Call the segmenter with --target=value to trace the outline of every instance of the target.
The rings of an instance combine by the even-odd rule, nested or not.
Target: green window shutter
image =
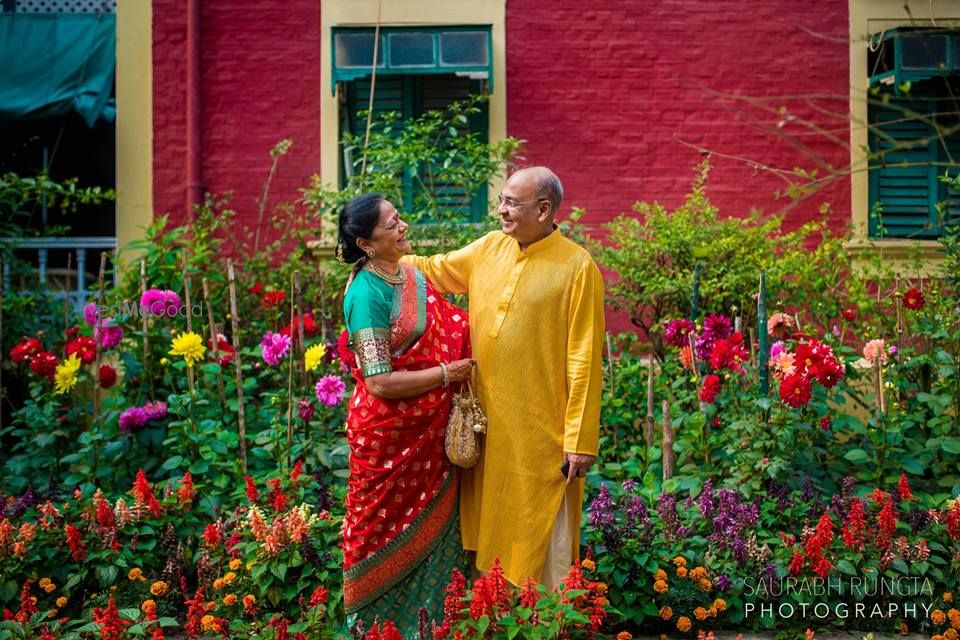
[[[960,118],[956,113],[952,113],[950,117],[941,118],[941,126],[945,131],[945,152],[941,160],[945,166],[940,169],[939,175],[946,173],[953,177],[960,173]],[[960,190],[952,188],[941,182],[940,186],[942,191],[941,201],[946,201],[943,221],[944,226],[953,225],[960,225]]]
[[[377,76],[373,105],[374,122],[388,112],[398,112],[403,119],[415,118],[430,110],[442,110],[453,102],[462,100],[482,91],[482,81],[451,75],[427,75]],[[434,175],[439,171],[427,171],[428,167],[422,167],[423,180],[416,180],[409,169],[402,175],[403,211],[414,211],[418,201],[425,197],[421,182],[433,183],[432,194],[440,209],[462,215],[464,221],[478,221],[487,213],[487,187],[483,184],[471,194],[458,185],[440,179],[432,180],[425,176]],[[359,78],[344,83],[345,103],[341,108],[341,131],[362,137],[365,133],[367,118],[362,114],[369,106],[370,78]],[[479,114],[473,117],[466,127],[460,128],[460,134],[476,133],[484,144],[488,139],[488,115],[485,102]],[[349,170],[359,171],[361,160],[359,150],[351,154],[345,153],[341,165],[341,183],[345,183]]]
[[[931,113],[931,99],[914,97],[910,99],[891,99],[888,105],[870,105],[870,132],[869,137],[871,154],[869,183],[871,212],[878,202],[883,209],[879,219],[871,215],[869,232],[871,237],[910,238],[928,238],[938,236],[936,203],[939,192],[937,170],[938,153],[936,132],[921,116]]]

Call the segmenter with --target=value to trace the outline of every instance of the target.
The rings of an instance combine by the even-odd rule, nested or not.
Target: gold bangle
[[[441,387],[445,388],[449,386],[449,373],[447,364],[442,362],[439,364],[441,371],[442,376],[441,383]]]

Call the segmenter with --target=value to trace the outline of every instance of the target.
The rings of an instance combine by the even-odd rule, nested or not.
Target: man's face
[[[524,172],[517,172],[507,181],[501,193],[501,199],[497,211],[501,219],[502,231],[513,238],[523,246],[543,237],[544,227],[550,227],[551,223],[546,212],[549,207],[547,201],[538,198],[538,188],[534,176]]]

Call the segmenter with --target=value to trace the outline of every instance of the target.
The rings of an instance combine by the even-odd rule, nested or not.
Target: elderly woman
[[[347,412],[347,435],[350,448],[350,471],[344,528],[344,599],[350,625],[361,619],[368,630],[376,617],[394,622],[405,637],[416,635],[418,610],[422,605],[433,619],[442,620],[443,594],[453,569],[462,567],[462,550],[459,532],[457,474],[445,456],[444,436],[451,405],[451,384],[469,379],[474,362],[469,358],[468,315],[436,293],[420,271],[399,261],[412,248],[406,234],[408,227],[390,202],[378,194],[367,194],[350,201],[340,213],[337,255],[342,262],[355,264],[343,302],[350,350],[346,357],[356,383]]]

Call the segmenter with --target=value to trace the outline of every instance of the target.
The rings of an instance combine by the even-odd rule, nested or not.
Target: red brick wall
[[[234,192],[229,205],[237,211],[239,223],[254,226],[257,219],[257,203],[271,163],[269,152],[282,138],[293,138],[293,147],[282,161],[271,188],[270,203],[295,201],[310,175],[320,171],[320,9],[316,0],[289,0],[285,2],[234,0],[202,3],[202,77],[202,173],[205,190],[216,193]],[[186,93],[186,0],[153,0],[154,115],[154,214],[170,213],[173,220],[183,220],[186,183]]]
[[[783,180],[718,154],[737,156],[782,169],[814,168],[816,159],[841,168],[849,164],[849,152],[841,145],[794,122],[777,129],[781,106],[848,141],[848,17],[846,0],[800,3],[789,0],[663,1],[612,0],[604,3],[585,3],[579,0],[507,0],[507,96],[508,134],[527,140],[526,162],[552,166],[565,184],[568,205],[586,206],[591,223],[607,221],[639,200],[657,200],[670,207],[678,206],[687,190],[700,154],[679,140],[716,150],[708,194],[724,213],[741,215],[756,207],[771,213],[787,203],[773,199],[773,191],[785,189]],[[849,180],[840,178],[816,196],[785,214],[788,229],[816,216],[818,205],[826,199],[833,206],[832,224],[839,228],[849,221]],[[839,112],[837,119],[821,114],[804,102],[814,94],[833,98],[816,100],[816,106]],[[736,98],[762,100],[771,113]]]

